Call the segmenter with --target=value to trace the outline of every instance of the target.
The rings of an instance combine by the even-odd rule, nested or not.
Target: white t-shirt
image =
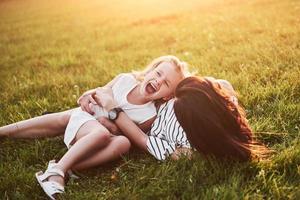
[[[129,93],[133,89],[137,86],[138,82],[132,74],[128,73],[125,73],[120,75],[120,76],[115,83],[112,88],[112,90],[115,102],[117,102],[117,107],[121,107],[131,120],[132,120],[136,123],[140,124],[148,120],[153,117],[157,114],[155,105],[152,101],[145,104],[139,105],[135,105],[128,102],[127,97]],[[97,117],[103,116],[107,117],[108,114],[106,110],[102,107],[98,105],[95,105],[90,103],[90,108],[95,112],[94,117],[99,118]]]

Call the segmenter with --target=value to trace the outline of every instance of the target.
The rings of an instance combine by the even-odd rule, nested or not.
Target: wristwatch
[[[114,121],[118,118],[120,112],[124,112],[123,109],[122,109],[118,107],[112,109],[108,112],[108,116],[109,120]]]

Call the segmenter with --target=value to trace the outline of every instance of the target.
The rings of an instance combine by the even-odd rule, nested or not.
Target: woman
[[[234,95],[234,90],[229,82],[222,80],[217,81],[211,78],[206,78],[190,77],[185,79],[177,86],[174,98],[161,106],[156,119],[152,125],[149,135],[140,130],[125,114],[121,112],[114,122],[130,140],[142,149],[149,152],[158,159],[162,160],[171,155],[175,160],[181,153],[190,154],[190,147],[194,148],[203,155],[212,155],[219,158],[229,158],[240,161],[248,161],[254,156],[262,157],[269,151],[262,145],[253,140],[253,133],[246,119],[244,110],[238,105],[237,100]]]

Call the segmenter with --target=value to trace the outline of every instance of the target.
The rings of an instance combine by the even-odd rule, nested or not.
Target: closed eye
[[[160,78],[161,74],[159,71],[156,71],[156,73]]]
[[[164,81],[167,87],[169,88],[170,86],[168,82],[169,81]]]

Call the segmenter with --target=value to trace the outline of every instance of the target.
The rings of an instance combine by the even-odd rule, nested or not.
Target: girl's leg
[[[92,154],[92,155],[80,161],[73,166],[72,169],[80,171],[83,170],[93,167],[118,159],[122,155],[128,152],[130,148],[131,145],[129,140],[124,136],[111,136],[109,144],[105,147]]]
[[[82,159],[101,148],[103,148],[109,144],[111,135],[107,129],[97,121],[88,121],[78,130],[77,135],[85,135],[76,141],[73,145],[64,155],[57,164],[56,167],[60,169],[65,173],[70,169],[78,162]],[[63,185],[64,181],[62,177],[58,176],[50,176],[49,180],[58,182]]]
[[[69,121],[71,113],[72,110],[68,110],[66,111],[57,113],[49,114],[32,118],[30,119],[18,122],[8,125],[1,127],[0,128],[0,137],[27,138],[50,137],[56,136],[64,133],[64,131]]]
[[[129,139],[124,136],[120,135],[118,136],[110,134],[111,137],[107,146],[94,152],[80,160],[74,165],[72,167],[73,170],[82,170],[97,166],[110,161],[120,158],[121,155],[127,153],[129,150],[131,145]],[[74,143],[82,138],[88,134],[88,132],[92,131],[92,127],[87,126],[83,128],[87,130],[81,130],[77,133],[73,143]],[[102,124],[101,121],[100,124]]]

